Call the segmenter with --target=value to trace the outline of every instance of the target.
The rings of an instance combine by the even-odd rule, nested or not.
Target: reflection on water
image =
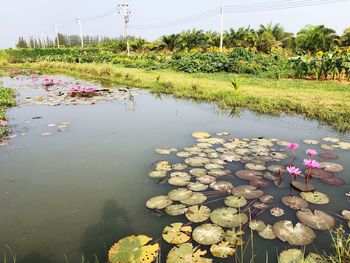
[[[195,143],[190,135],[193,131],[202,130],[214,133],[218,131],[229,131],[233,137],[247,138],[260,136],[298,142],[306,138],[319,140],[323,137],[330,136],[348,140],[349,134],[341,135],[333,132],[328,128],[295,116],[285,116],[278,118],[257,115],[248,111],[244,111],[232,117],[212,104],[197,104],[164,96],[159,100],[152,95],[143,93],[127,99],[93,105],[66,105],[51,107],[44,105],[21,106],[9,110],[10,123],[18,133],[18,137],[10,141],[8,146],[0,148],[0,253],[10,255],[4,244],[8,245],[17,255],[18,262],[28,263],[53,262],[80,262],[82,257],[88,262],[94,262],[96,257],[100,262],[105,262],[109,246],[122,237],[133,234],[144,234],[158,238],[164,226],[174,222],[174,218],[164,217],[157,217],[145,209],[145,201],[156,195],[167,193],[172,187],[165,185],[157,185],[154,180],[147,177],[147,173],[152,170],[152,163],[162,158],[154,152],[154,148],[184,147]],[[336,151],[346,172],[350,169],[350,152]],[[347,187],[334,188],[333,200],[344,200],[345,192],[350,191]],[[58,132],[55,127],[48,128],[48,124],[58,124],[63,122],[71,122],[65,132]],[[268,243],[270,263],[276,258],[275,243]],[[266,248],[257,237],[255,243],[258,253],[264,254]],[[318,239],[316,247],[321,248],[327,247],[327,242],[317,233]],[[21,81],[4,79],[4,85],[21,85]],[[334,202],[326,206],[326,210],[338,212]],[[22,91],[20,98],[32,95],[33,90]],[[340,176],[350,183],[350,179],[343,171]],[[42,137],[41,133],[51,131],[52,136]],[[164,245],[162,253],[164,258],[169,245]],[[323,185],[319,190],[328,191],[327,186]],[[175,158],[169,160],[176,164],[179,160]],[[39,115],[41,119],[31,119]]]

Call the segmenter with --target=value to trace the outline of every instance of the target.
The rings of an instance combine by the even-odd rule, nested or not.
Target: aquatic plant
[[[66,93],[72,97],[91,97],[95,96],[97,92],[95,87],[83,86],[77,85],[79,86],[74,86],[70,88]]]

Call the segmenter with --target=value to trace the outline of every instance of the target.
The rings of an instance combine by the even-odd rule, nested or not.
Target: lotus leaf
[[[275,181],[281,180],[280,179],[280,178],[271,174],[270,172],[267,172],[263,174],[263,177],[268,180]]]
[[[190,153],[193,154],[198,154],[202,152],[202,149],[200,147],[194,146],[190,146],[192,147],[185,147],[184,149],[185,151]]]
[[[266,170],[266,167],[264,165],[260,164],[250,163],[248,163],[244,166],[248,169],[255,170],[259,171]]]
[[[242,245],[244,242],[242,236],[244,233],[243,231],[239,229],[238,228],[237,232],[235,228],[233,228],[230,230],[225,231],[224,236],[224,240],[230,243],[231,245],[238,246]]]
[[[248,222],[248,218],[246,214],[242,213],[238,213],[237,214],[238,210],[234,208],[229,207],[227,208],[220,208],[216,209],[210,213],[210,218],[213,223],[218,225],[222,227],[230,227],[228,228],[238,227]]]
[[[278,207],[275,207],[271,209],[270,212],[273,216],[278,217],[283,216],[284,214],[284,210]]]
[[[269,186],[269,182],[263,179],[258,179],[260,180],[253,180],[249,182],[250,185],[261,188],[265,188]]]
[[[165,171],[153,171],[149,173],[148,176],[152,178],[163,178],[165,177],[167,172]]]
[[[211,184],[210,183],[210,188],[216,191],[226,191],[233,188],[233,187],[232,183],[225,181],[217,181],[215,182]]]
[[[199,176],[195,179],[199,182],[203,184],[207,184],[208,185],[214,183],[216,180],[216,178],[209,175],[201,175],[203,176]]]
[[[203,184],[199,182],[191,182],[186,185],[186,186],[189,190],[197,192],[204,191],[208,189],[208,185]]]
[[[108,261],[112,263],[126,263],[124,262],[136,263],[140,262],[149,263],[153,262],[158,255],[160,247],[158,243],[151,245],[146,245],[153,239],[144,235],[140,235],[138,236],[131,236],[124,238],[120,240],[111,247],[108,253]]]
[[[224,152],[226,153],[221,154],[220,159],[225,160],[223,161],[231,162],[236,161],[236,162],[241,160],[241,155],[240,155],[236,153],[228,152]]]
[[[349,150],[350,148],[350,143],[346,142],[339,142],[338,144],[340,149],[347,150]]]
[[[177,177],[172,177],[168,179],[168,183],[175,186],[185,186],[189,183],[190,179],[186,177],[180,176],[175,176]]]
[[[264,203],[271,203],[273,201],[274,197],[271,195],[264,195],[260,197],[259,200]]]
[[[274,234],[272,226],[268,224],[265,229],[259,232],[258,233],[259,236],[263,238],[268,240],[272,240],[276,238],[276,235]]]
[[[333,145],[325,144],[321,144],[320,147],[325,150],[332,151],[336,150],[336,147]]]
[[[173,223],[169,226],[167,226],[163,229],[162,236],[165,241],[171,244],[181,244],[186,242],[190,239],[192,230],[192,226],[184,226],[183,223]]]
[[[198,143],[196,146],[200,148],[203,148],[204,149],[212,147],[214,145],[207,143]]]
[[[169,165],[168,161],[159,161],[161,162],[157,162],[155,165],[155,170],[160,171],[169,171],[171,170],[171,166]]]
[[[263,221],[259,220],[252,220],[251,222],[250,220],[249,227],[253,230],[259,232],[263,231],[266,227],[266,225]]]
[[[209,170],[214,169],[224,169],[224,166],[219,164],[216,164],[210,163],[206,165],[205,164],[205,169]]]
[[[211,134],[207,132],[193,132],[192,134],[192,138],[193,137],[197,139],[201,139],[210,138],[211,136]]]
[[[203,224],[194,229],[194,230],[192,234],[193,239],[198,243],[202,245],[210,245],[215,244],[219,242],[223,239],[224,235],[224,230],[219,226],[212,224]]]
[[[206,169],[198,168],[196,168],[191,170],[188,172],[192,175],[198,177],[196,176],[206,175],[207,173]]]
[[[226,258],[235,254],[236,252],[235,247],[228,242],[222,241],[220,243],[211,245],[210,250],[213,256],[220,258]]]
[[[158,154],[164,155],[168,155],[172,153],[173,152],[177,152],[177,149],[175,148],[168,148],[170,149],[164,148],[159,148],[155,150]]]
[[[181,177],[186,179],[190,179],[191,177],[188,173],[184,172],[174,172],[170,174],[171,179],[172,178],[177,177]]]
[[[179,171],[183,170],[187,168],[187,165],[182,163],[178,163],[173,165],[172,164],[172,169],[175,170]]]
[[[204,203],[207,199],[207,198],[204,194],[196,192],[194,192],[192,196],[188,199],[180,202],[186,205],[191,205],[189,206],[198,205]]]
[[[249,185],[242,185],[234,188],[233,191],[232,191],[234,195],[246,198],[247,199],[256,199],[260,197],[264,194],[263,191],[259,190],[258,191],[256,187]]]
[[[321,139],[326,142],[338,143],[341,141],[339,139],[330,137],[326,137]]]
[[[216,152],[209,152],[208,154],[207,152],[207,157],[211,159],[214,159],[219,158],[219,154]]]
[[[346,220],[350,220],[350,211],[348,210],[344,210],[342,211],[342,215]]]
[[[308,203],[303,199],[299,197],[295,196],[284,196],[286,197],[282,197],[282,199],[281,199],[283,204],[295,210],[298,210],[303,209],[308,207]]]
[[[185,163],[193,167],[200,167],[205,165],[209,163],[210,163],[210,159],[204,157],[200,157],[199,156],[195,157],[189,157],[185,159]]]
[[[180,152],[177,152],[176,156],[180,157],[181,158],[187,158],[191,156],[192,154],[188,152],[184,151]]]
[[[304,140],[303,141],[304,144],[314,145],[319,144],[319,141],[316,140],[306,139]]]
[[[197,205],[189,207],[185,215],[186,215],[187,219],[192,222],[197,223],[203,222],[209,219],[210,214],[210,210],[207,206],[203,205],[200,206]]]
[[[323,257],[317,254],[313,253],[309,253],[307,257],[305,259],[303,263],[328,263],[328,261],[323,258]]]
[[[216,135],[219,136],[227,136],[231,133],[225,131],[223,132],[217,132]]]
[[[282,152],[272,152],[270,153],[271,157],[272,157],[279,160],[283,160],[289,157],[288,156],[286,153]]]
[[[166,263],[211,263],[213,259],[204,258],[203,256],[208,252],[199,249],[197,248],[193,248],[193,245],[189,243],[185,243],[172,248],[168,253]]]
[[[269,208],[269,205],[261,202],[255,202],[252,206],[257,209],[261,210],[265,210],[265,209]]]
[[[302,251],[298,249],[290,249],[286,250],[279,254],[278,261],[280,263],[303,263],[304,261],[304,256]]]
[[[182,215],[186,213],[188,209],[187,207],[181,204],[177,204],[175,205],[171,205],[165,208],[165,213],[171,216],[177,216]]]
[[[338,186],[346,184],[344,183],[346,182],[342,179],[335,176],[328,178],[321,178],[320,180],[325,183],[331,185],[333,185]]]
[[[318,155],[320,156],[318,157],[320,157],[324,159],[335,160],[339,159],[339,156],[331,153],[322,153]]]
[[[285,221],[280,221],[274,224],[273,227],[273,231],[276,236],[281,240],[284,242],[288,242],[291,245],[300,245],[298,246],[306,245],[310,244],[315,238],[315,234],[313,230],[310,228],[306,226],[301,223],[297,223],[294,227],[292,222],[291,221],[283,220]]]
[[[196,140],[200,143],[205,143],[214,144],[212,145],[217,144],[221,144],[225,142],[225,140],[218,138],[207,138],[203,139],[198,139]]]
[[[324,171],[335,172],[339,172],[343,171],[343,166],[339,164],[335,163],[327,162],[320,162],[320,168],[326,170]]]
[[[300,194],[303,199],[310,203],[315,204],[321,205],[326,204],[328,204],[330,200],[329,200],[328,196],[320,192],[315,191],[313,192],[301,192]]]
[[[320,169],[310,169],[310,173],[313,177],[321,179],[324,178],[330,178],[334,176],[335,175],[331,172]],[[304,171],[307,173],[308,171],[309,170]]]
[[[215,158],[217,159],[211,159],[211,163],[216,164],[223,165],[227,163],[223,160],[219,159]]]
[[[212,169],[208,171],[208,175],[216,177],[220,177],[228,175],[228,172],[226,170],[218,169]]]
[[[268,170],[272,172],[279,173],[277,172],[282,172],[282,173],[286,172],[286,170],[284,166],[280,165],[271,165],[267,167]]]
[[[239,208],[245,206],[247,204],[247,200],[243,197],[233,196],[227,196],[224,201],[225,205],[230,206],[228,207]]]
[[[185,188],[176,188],[178,189],[171,190],[168,194],[169,199],[173,201],[181,201],[185,200],[189,198],[193,195],[193,193],[192,191]]]
[[[305,225],[317,230],[326,230],[332,228],[335,224],[335,220],[333,217],[326,213],[320,210],[314,210],[313,214],[312,211],[308,209],[303,209],[299,211],[298,211],[296,215],[300,222],[304,224]]]
[[[150,209],[163,209],[172,204],[172,201],[168,198],[169,197],[164,195],[161,195],[153,197],[146,202],[146,207]]]
[[[236,171],[235,175],[240,178],[246,180],[257,180],[261,179],[262,173],[260,171],[252,170],[240,170]]]
[[[306,183],[300,182],[295,180],[291,182],[292,186],[302,192],[314,191],[315,190],[315,186],[313,184],[309,183],[309,182],[305,184]]]

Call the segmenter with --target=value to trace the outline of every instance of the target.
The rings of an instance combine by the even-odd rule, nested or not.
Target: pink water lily
[[[320,165],[317,161],[310,159],[304,159],[303,164],[309,168],[310,169],[318,168]]]
[[[315,150],[313,149],[307,149],[306,152],[306,154],[310,156],[311,157],[313,157],[317,155],[319,153]]]
[[[299,144],[295,143],[288,143],[287,147],[292,150],[297,150],[295,149],[299,148]]]
[[[287,169],[288,173],[292,174],[290,175],[295,175],[296,176],[301,174],[301,172],[299,168],[293,166],[289,166],[285,169]]]

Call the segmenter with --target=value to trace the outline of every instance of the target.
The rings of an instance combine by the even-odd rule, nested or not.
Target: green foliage
[[[229,79],[231,83],[231,84],[235,90],[238,90],[241,84],[237,76],[236,76],[229,78]]]
[[[0,120],[6,120],[6,109],[9,107],[15,106],[16,103],[14,91],[13,90],[8,88],[4,88],[0,86]],[[8,127],[6,126],[0,126],[0,139],[8,134]]]

